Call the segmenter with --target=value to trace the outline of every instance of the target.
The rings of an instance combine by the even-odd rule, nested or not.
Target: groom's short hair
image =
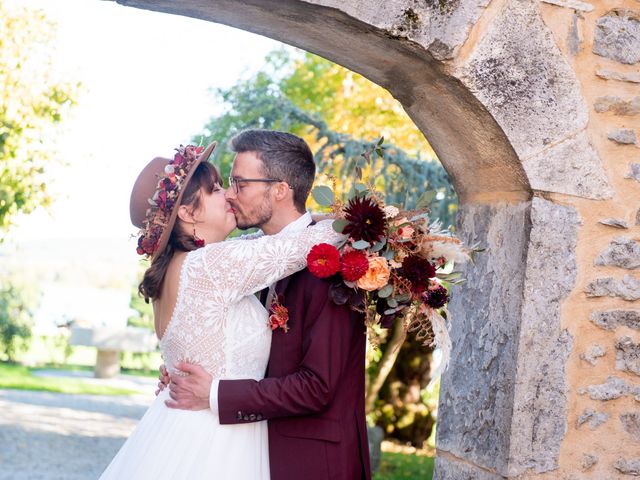
[[[315,164],[311,150],[307,143],[301,137],[285,132],[260,129],[251,129],[240,132],[229,141],[231,150],[237,153],[248,152],[255,152],[257,157],[263,162],[263,174],[268,178],[273,178],[287,183],[293,189],[293,201],[296,208],[301,213],[305,211],[307,199],[315,177]]]

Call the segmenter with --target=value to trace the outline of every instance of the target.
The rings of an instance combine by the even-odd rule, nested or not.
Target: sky
[[[83,84],[78,103],[63,122],[60,134],[56,136],[57,150],[68,166],[50,169],[51,189],[58,198],[48,213],[42,210],[19,218],[19,224],[9,233],[8,242],[17,243],[34,238],[45,239],[109,238],[126,240],[137,231],[130,223],[128,209],[130,190],[137,175],[144,165],[155,156],[172,156],[174,148],[201,132],[208,118],[223,110],[209,90],[213,87],[228,87],[263,67],[265,55],[284,44],[254,34],[213,23],[189,18],[137,9],[99,0],[4,0],[8,8],[21,6],[40,9],[58,25],[52,61],[57,75]]]

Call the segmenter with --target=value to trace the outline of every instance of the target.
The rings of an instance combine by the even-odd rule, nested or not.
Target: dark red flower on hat
[[[307,263],[309,271],[316,276],[322,278],[330,277],[340,270],[340,253],[335,246],[325,243],[320,243],[313,247],[307,257]]]
[[[367,197],[356,197],[351,200],[345,208],[345,219],[349,222],[342,232],[356,240],[364,240],[371,243],[377,242],[384,235],[386,227],[386,222],[384,212],[377,204]]]
[[[431,307],[435,309],[441,308],[447,304],[449,300],[449,295],[447,289],[441,285],[437,285],[437,286],[430,288],[423,293],[423,298],[427,304]]]
[[[414,255],[410,255],[405,258],[402,263],[402,268],[401,275],[411,283],[412,291],[417,294],[423,293],[429,287],[429,279],[435,277],[436,273],[435,267],[427,260],[421,257]]]
[[[360,251],[352,251],[344,254],[342,257],[340,268],[340,272],[345,280],[350,282],[354,282],[361,278],[367,271],[369,267],[369,262],[366,255]]]

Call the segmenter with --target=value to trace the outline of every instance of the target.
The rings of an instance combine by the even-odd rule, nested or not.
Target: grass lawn
[[[76,394],[113,395],[126,395],[138,393],[132,390],[91,384],[80,379],[70,378],[61,378],[41,377],[35,376],[31,373],[38,369],[32,369],[19,365],[7,363],[0,363],[0,389],[10,389],[43,391],[59,393]]]
[[[429,456],[391,452],[382,452],[382,457],[379,470],[373,475],[373,480],[398,480],[403,479],[428,480],[432,479],[434,464],[434,458]]]

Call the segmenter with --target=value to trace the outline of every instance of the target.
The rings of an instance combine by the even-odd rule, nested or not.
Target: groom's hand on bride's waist
[[[176,369],[188,375],[172,375],[169,387],[169,394],[171,398],[164,403],[170,408],[190,410],[202,410],[210,408],[209,398],[212,381],[212,376],[200,366],[182,362],[175,365]]]

